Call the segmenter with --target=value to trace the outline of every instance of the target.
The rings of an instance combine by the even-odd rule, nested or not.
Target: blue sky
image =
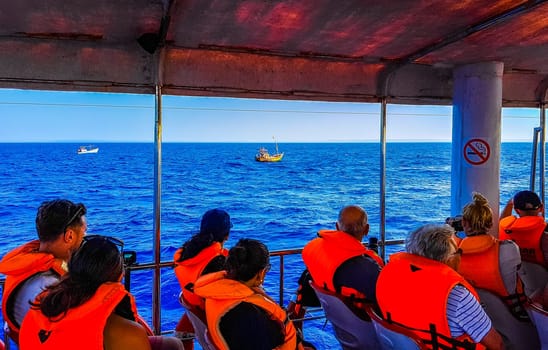
[[[361,103],[340,103],[193,97],[163,96],[163,142],[271,142],[274,135],[279,142],[359,142],[379,140],[379,104]],[[154,142],[154,96],[146,95],[29,91],[0,89],[0,142]],[[451,106],[424,106],[388,105],[387,141],[451,141]],[[531,141],[533,128],[539,124],[538,109],[503,109],[502,141]]]

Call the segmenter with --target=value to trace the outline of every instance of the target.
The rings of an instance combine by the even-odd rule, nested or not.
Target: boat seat
[[[530,262],[522,261],[521,267],[518,272],[521,279],[523,281],[525,294],[529,297],[531,297],[533,293],[539,289],[544,287],[548,282],[548,270],[542,265]]]
[[[493,326],[501,335],[504,341],[506,350],[523,350],[540,349],[540,344],[536,329],[533,323],[529,321],[521,321],[514,317],[500,297],[484,289],[476,288],[481,303],[492,322]]]
[[[181,305],[185,308],[188,315],[189,319],[193,326],[195,334],[196,339],[202,348],[204,350],[217,350],[210,340],[208,334],[206,317],[204,312],[195,308],[191,306],[184,300],[182,292],[179,295],[179,301]]]
[[[541,345],[541,350],[548,350],[548,311],[544,310],[541,304],[535,302],[535,295],[532,296],[532,301],[526,304],[526,308],[530,316],[533,323],[535,324]],[[543,291],[543,287],[537,290],[537,293],[541,293]]]
[[[384,350],[419,350],[424,347],[420,338],[410,330],[406,328],[386,320],[376,313],[373,308],[368,308],[367,312],[373,323],[381,349]]]
[[[341,345],[343,350],[364,349],[380,349],[379,345],[373,324],[370,320],[364,320],[355,315],[338,294],[324,289],[310,281],[310,285],[314,290],[318,298],[327,318],[332,324],[335,332],[335,336]]]

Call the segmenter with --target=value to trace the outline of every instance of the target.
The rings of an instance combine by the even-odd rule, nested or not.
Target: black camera
[[[136,251],[124,250],[123,253],[124,265],[127,266],[131,266],[135,264],[137,260]]]
[[[447,217],[445,223],[453,227],[456,232],[460,232],[464,231],[462,224],[462,215],[458,215],[454,217]]]
[[[369,237],[369,240],[367,246],[370,249],[374,251],[378,254],[378,238],[374,237]]]

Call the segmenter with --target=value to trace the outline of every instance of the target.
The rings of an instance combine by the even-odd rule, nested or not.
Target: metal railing
[[[284,295],[285,287],[285,265],[286,257],[294,255],[301,255],[303,248],[295,248],[293,249],[276,250],[270,252],[270,257],[279,257],[278,304],[283,307],[285,303]],[[145,264],[136,264],[127,267],[124,281],[127,290],[130,290],[131,271],[146,270],[156,269],[155,263],[147,263]],[[325,315],[321,307],[314,307],[312,308],[307,308],[306,314],[303,318],[295,319],[293,321],[310,321],[318,319],[324,319]],[[379,249],[383,255],[386,253],[384,247],[394,245],[401,245],[406,242],[402,238],[397,240],[390,240],[383,243],[378,241]],[[175,266],[173,262],[169,261],[170,262],[161,262],[157,268],[172,268]],[[174,330],[168,330],[166,331],[160,331],[159,334],[171,334]],[[369,244],[365,243],[363,244],[366,246]],[[385,260],[384,255],[382,259]]]
[[[284,305],[285,273],[285,257],[293,255],[300,255],[302,252],[302,248],[298,248],[294,249],[288,249],[272,251],[270,253],[270,257],[279,257],[279,281],[278,298],[280,306]],[[128,292],[131,288],[131,275],[132,271],[173,268],[175,264],[171,261],[165,261],[158,264],[152,263],[136,263],[126,267],[126,274],[124,280],[124,284]],[[404,240],[389,240],[384,243],[380,242],[378,243],[380,247],[392,245],[399,245],[404,243]],[[326,317],[324,316],[310,316],[301,319],[295,321],[306,321]],[[7,350],[10,348],[10,342],[4,329],[3,328],[4,333],[3,337],[5,344]],[[5,280],[3,277],[0,281],[1,292],[0,290],[0,298],[2,297]],[[319,308],[315,308],[310,311],[314,312],[321,309]],[[171,332],[171,331],[164,332],[160,331],[159,334],[165,334]],[[384,248],[380,250],[384,252]]]
[[[271,257],[279,257],[279,281],[278,297],[279,303],[282,307],[284,304],[285,274],[285,257],[302,253],[302,248],[296,248],[292,249],[277,250],[269,252]],[[125,279],[126,289],[130,290],[131,272],[141,270],[155,269],[156,267],[155,263],[146,263],[144,264],[137,264],[131,265],[126,268],[126,275]],[[379,242],[379,247],[394,245],[400,245],[406,242],[402,239],[397,240],[391,240],[384,242],[386,243]],[[160,262],[158,268],[173,268],[175,264],[171,261],[167,262]],[[364,246],[368,246],[365,242]],[[384,252],[384,248],[380,250]],[[385,260],[384,256],[381,257]]]

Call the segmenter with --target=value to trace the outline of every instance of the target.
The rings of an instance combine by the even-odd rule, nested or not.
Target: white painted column
[[[470,64],[455,68],[454,73],[453,108],[452,161],[451,190],[451,209],[452,215],[460,214],[464,205],[472,200],[472,191],[480,192],[488,199],[494,213],[494,222],[492,234],[497,235],[499,212],[500,191],[499,187],[500,181],[501,116],[503,63],[497,62],[483,62],[485,63]]]

